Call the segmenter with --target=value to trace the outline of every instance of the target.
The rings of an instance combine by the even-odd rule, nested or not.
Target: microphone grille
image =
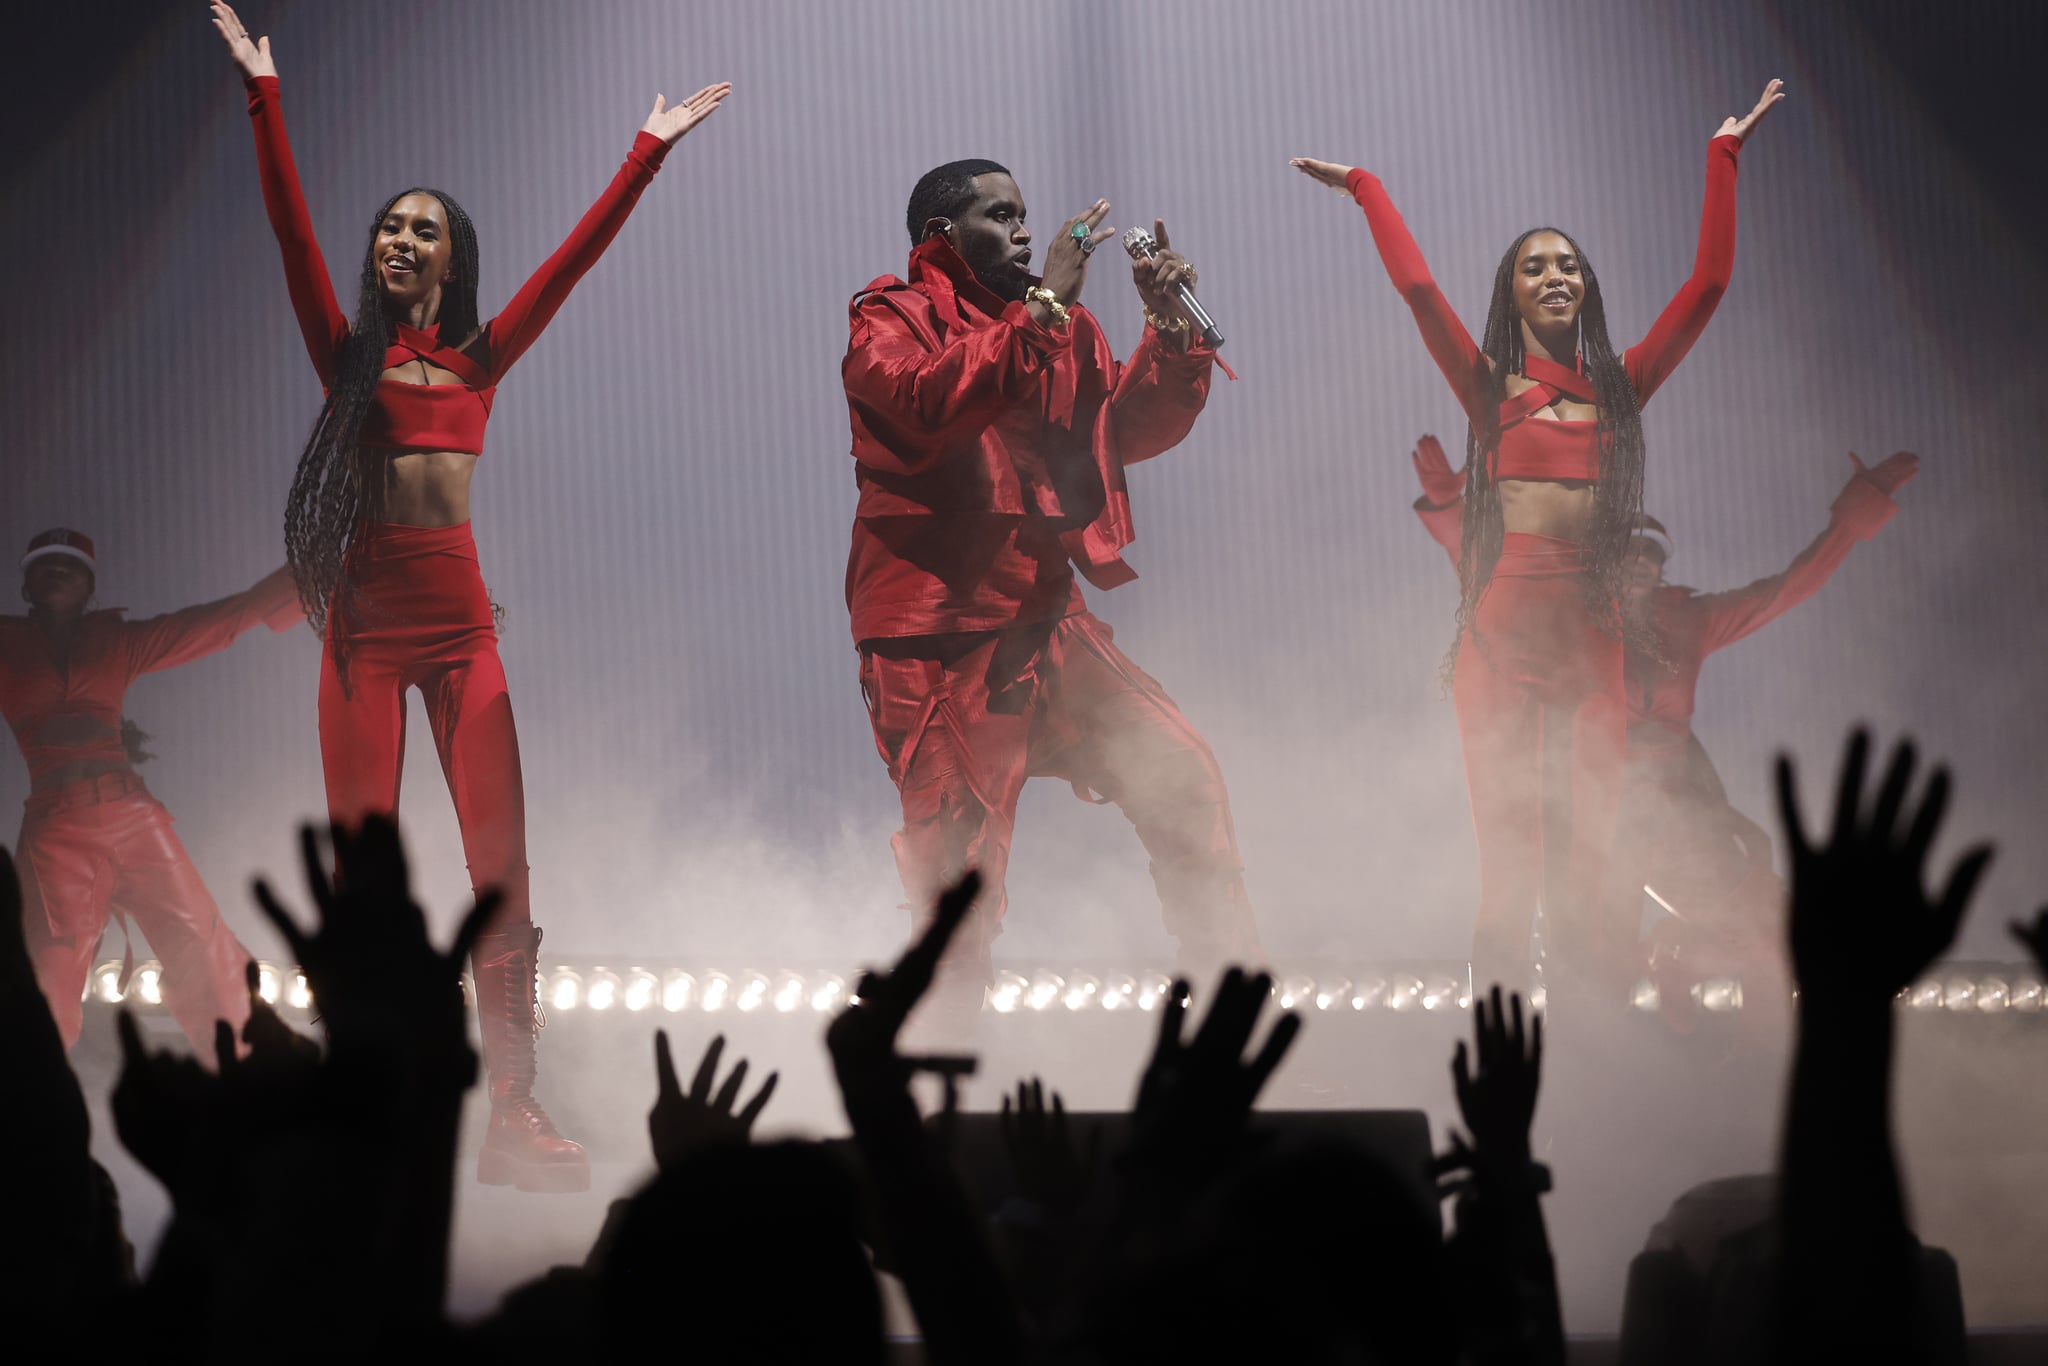
[[[1124,232],[1121,240],[1128,254],[1135,259],[1149,258],[1156,253],[1156,242],[1150,233],[1141,227],[1133,226]]]

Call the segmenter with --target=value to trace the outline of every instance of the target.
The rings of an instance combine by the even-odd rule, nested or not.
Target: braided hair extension
[[[448,345],[460,347],[477,330],[478,245],[472,220],[451,196],[435,189],[413,188],[392,196],[378,211],[364,256],[355,318],[337,360],[335,378],[297,465],[285,512],[286,553],[303,607],[316,631],[325,627],[331,602],[348,594],[347,553],[360,526],[377,515],[382,489],[382,462],[359,447],[359,432],[383,372],[394,329],[378,278],[376,243],[381,227],[398,201],[412,194],[430,195],[443,206],[452,254],[438,312],[439,334]]]
[[[1459,646],[1499,559],[1504,539],[1503,512],[1495,466],[1500,437],[1498,411],[1509,375],[1522,373],[1525,357],[1521,318],[1513,298],[1514,269],[1524,242],[1538,233],[1554,233],[1571,243],[1586,288],[1578,317],[1580,358],[1592,387],[1598,414],[1600,476],[1594,485],[1594,511],[1585,542],[1587,564],[1581,587],[1588,610],[1604,631],[1662,659],[1654,637],[1634,639],[1642,630],[1625,624],[1618,604],[1635,521],[1642,508],[1645,455],[1639,401],[1621,358],[1615,354],[1608,336],[1602,292],[1592,265],[1569,236],[1554,228],[1540,227],[1521,232],[1498,263],[1481,349],[1492,365],[1484,426],[1468,426],[1460,565],[1461,602],[1457,612],[1458,636],[1445,660],[1444,675],[1448,684]]]

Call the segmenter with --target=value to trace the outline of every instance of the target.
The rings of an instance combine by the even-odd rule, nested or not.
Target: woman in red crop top
[[[1544,227],[1519,234],[1497,265],[1483,341],[1477,345],[1453,313],[1378,178],[1363,170],[1301,157],[1291,163],[1314,179],[1351,194],[1361,206],[1386,269],[1468,417],[1454,694],[1480,855],[1481,897],[1473,954],[1479,978],[1527,976],[1534,914],[1542,906],[1556,968],[1589,971],[1598,963],[1597,909],[1626,745],[1620,586],[1644,479],[1640,409],[1696,341],[1727,285],[1734,261],[1736,159],[1745,137],[1784,94],[1774,79],[1746,117],[1726,119],[1710,144],[1701,235],[1691,276],[1642,341],[1617,358],[1608,340],[1602,294],[1590,263],[1565,233]]]
[[[540,936],[530,917],[520,756],[491,611],[469,526],[469,490],[496,387],[617,233],[670,147],[717,108],[731,86],[713,84],[672,108],[659,96],[618,175],[565,241],[494,318],[481,322],[477,311],[478,247],[469,217],[443,192],[414,188],[391,198],[372,220],[353,323],[341,310],[307,212],[283,123],[268,38],[252,40],[231,6],[213,3],[213,21],[245,79],[266,209],[280,245],[292,305],[327,398],[299,462],[286,514],[286,545],[302,601],[327,640],[319,696],[320,736],[330,818],[351,825],[371,812],[396,814],[404,742],[406,689],[420,688],[459,822],[472,883],[501,891],[504,907],[478,940],[472,963],[493,1111],[478,1178],[527,1190],[587,1189],[590,1169],[582,1149],[559,1134],[534,1097],[535,965]]]

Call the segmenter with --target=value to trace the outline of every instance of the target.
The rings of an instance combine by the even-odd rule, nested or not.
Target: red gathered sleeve
[[[221,651],[258,624],[269,624],[274,631],[287,629],[300,618],[297,591],[289,569],[282,566],[242,593],[141,621],[124,624],[124,639],[131,675],[176,667]]]
[[[668,143],[642,130],[609,186],[573,229],[561,246],[539,267],[507,305],[485,328],[489,381],[494,385],[539,336],[579,281],[609,246],[658,170],[668,150]]]
[[[1692,274],[1663,311],[1643,340],[1626,352],[1624,363],[1640,404],[1646,403],[1695,344],[1716,309],[1732,277],[1736,238],[1736,180],[1741,140],[1731,134],[1715,137],[1709,144],[1701,228]]]
[[[283,120],[278,77],[265,75],[245,82],[255,139],[260,182],[268,217],[282,256],[289,294],[310,359],[324,386],[333,382],[339,352],[349,333],[349,324],[338,303],[326,263],[313,229]]]
[[[934,466],[950,452],[971,451],[975,440],[1002,413],[1034,392],[1058,357],[1072,348],[1072,327],[1040,326],[1023,303],[1008,303],[993,325],[956,331],[939,351],[931,351],[881,289],[861,297],[854,310],[849,348],[841,369],[846,394],[859,419],[885,434],[882,441],[856,444],[863,460],[895,473],[914,474]]]
[[[1708,595],[1698,600],[1705,613],[1704,652],[1710,653],[1742,639],[1812,597],[1838,569],[1856,544],[1875,535],[1896,511],[1896,501],[1860,473],[1852,478],[1832,506],[1829,526],[1795,560],[1785,572],[1732,591]]]
[[[1418,497],[1413,504],[1413,508],[1424,528],[1447,553],[1454,568],[1461,567],[1463,508],[1461,501],[1445,505],[1434,505],[1425,497]]]
[[[1188,434],[1208,399],[1217,352],[1196,342],[1180,352],[1164,344],[1155,330],[1148,324],[1129,361],[1121,367],[1111,399],[1117,454],[1125,466],[1149,459],[1177,445]]]
[[[1487,361],[1433,279],[1421,252],[1377,177],[1362,169],[1354,169],[1347,179],[1347,186],[1364,213],[1376,246],[1393,285],[1412,312],[1427,348],[1474,425],[1483,429],[1491,419],[1491,376]]]

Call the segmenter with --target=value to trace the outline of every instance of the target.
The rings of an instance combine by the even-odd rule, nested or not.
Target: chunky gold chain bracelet
[[[1147,307],[1144,312],[1147,323],[1157,332],[1164,334],[1184,332],[1190,328],[1190,323],[1187,318],[1179,316],[1169,319],[1162,318]]]
[[[1070,322],[1069,312],[1053,292],[1042,286],[1032,286],[1025,291],[1024,298],[1025,302],[1038,302],[1043,304],[1051,314],[1056,325],[1065,326]]]

